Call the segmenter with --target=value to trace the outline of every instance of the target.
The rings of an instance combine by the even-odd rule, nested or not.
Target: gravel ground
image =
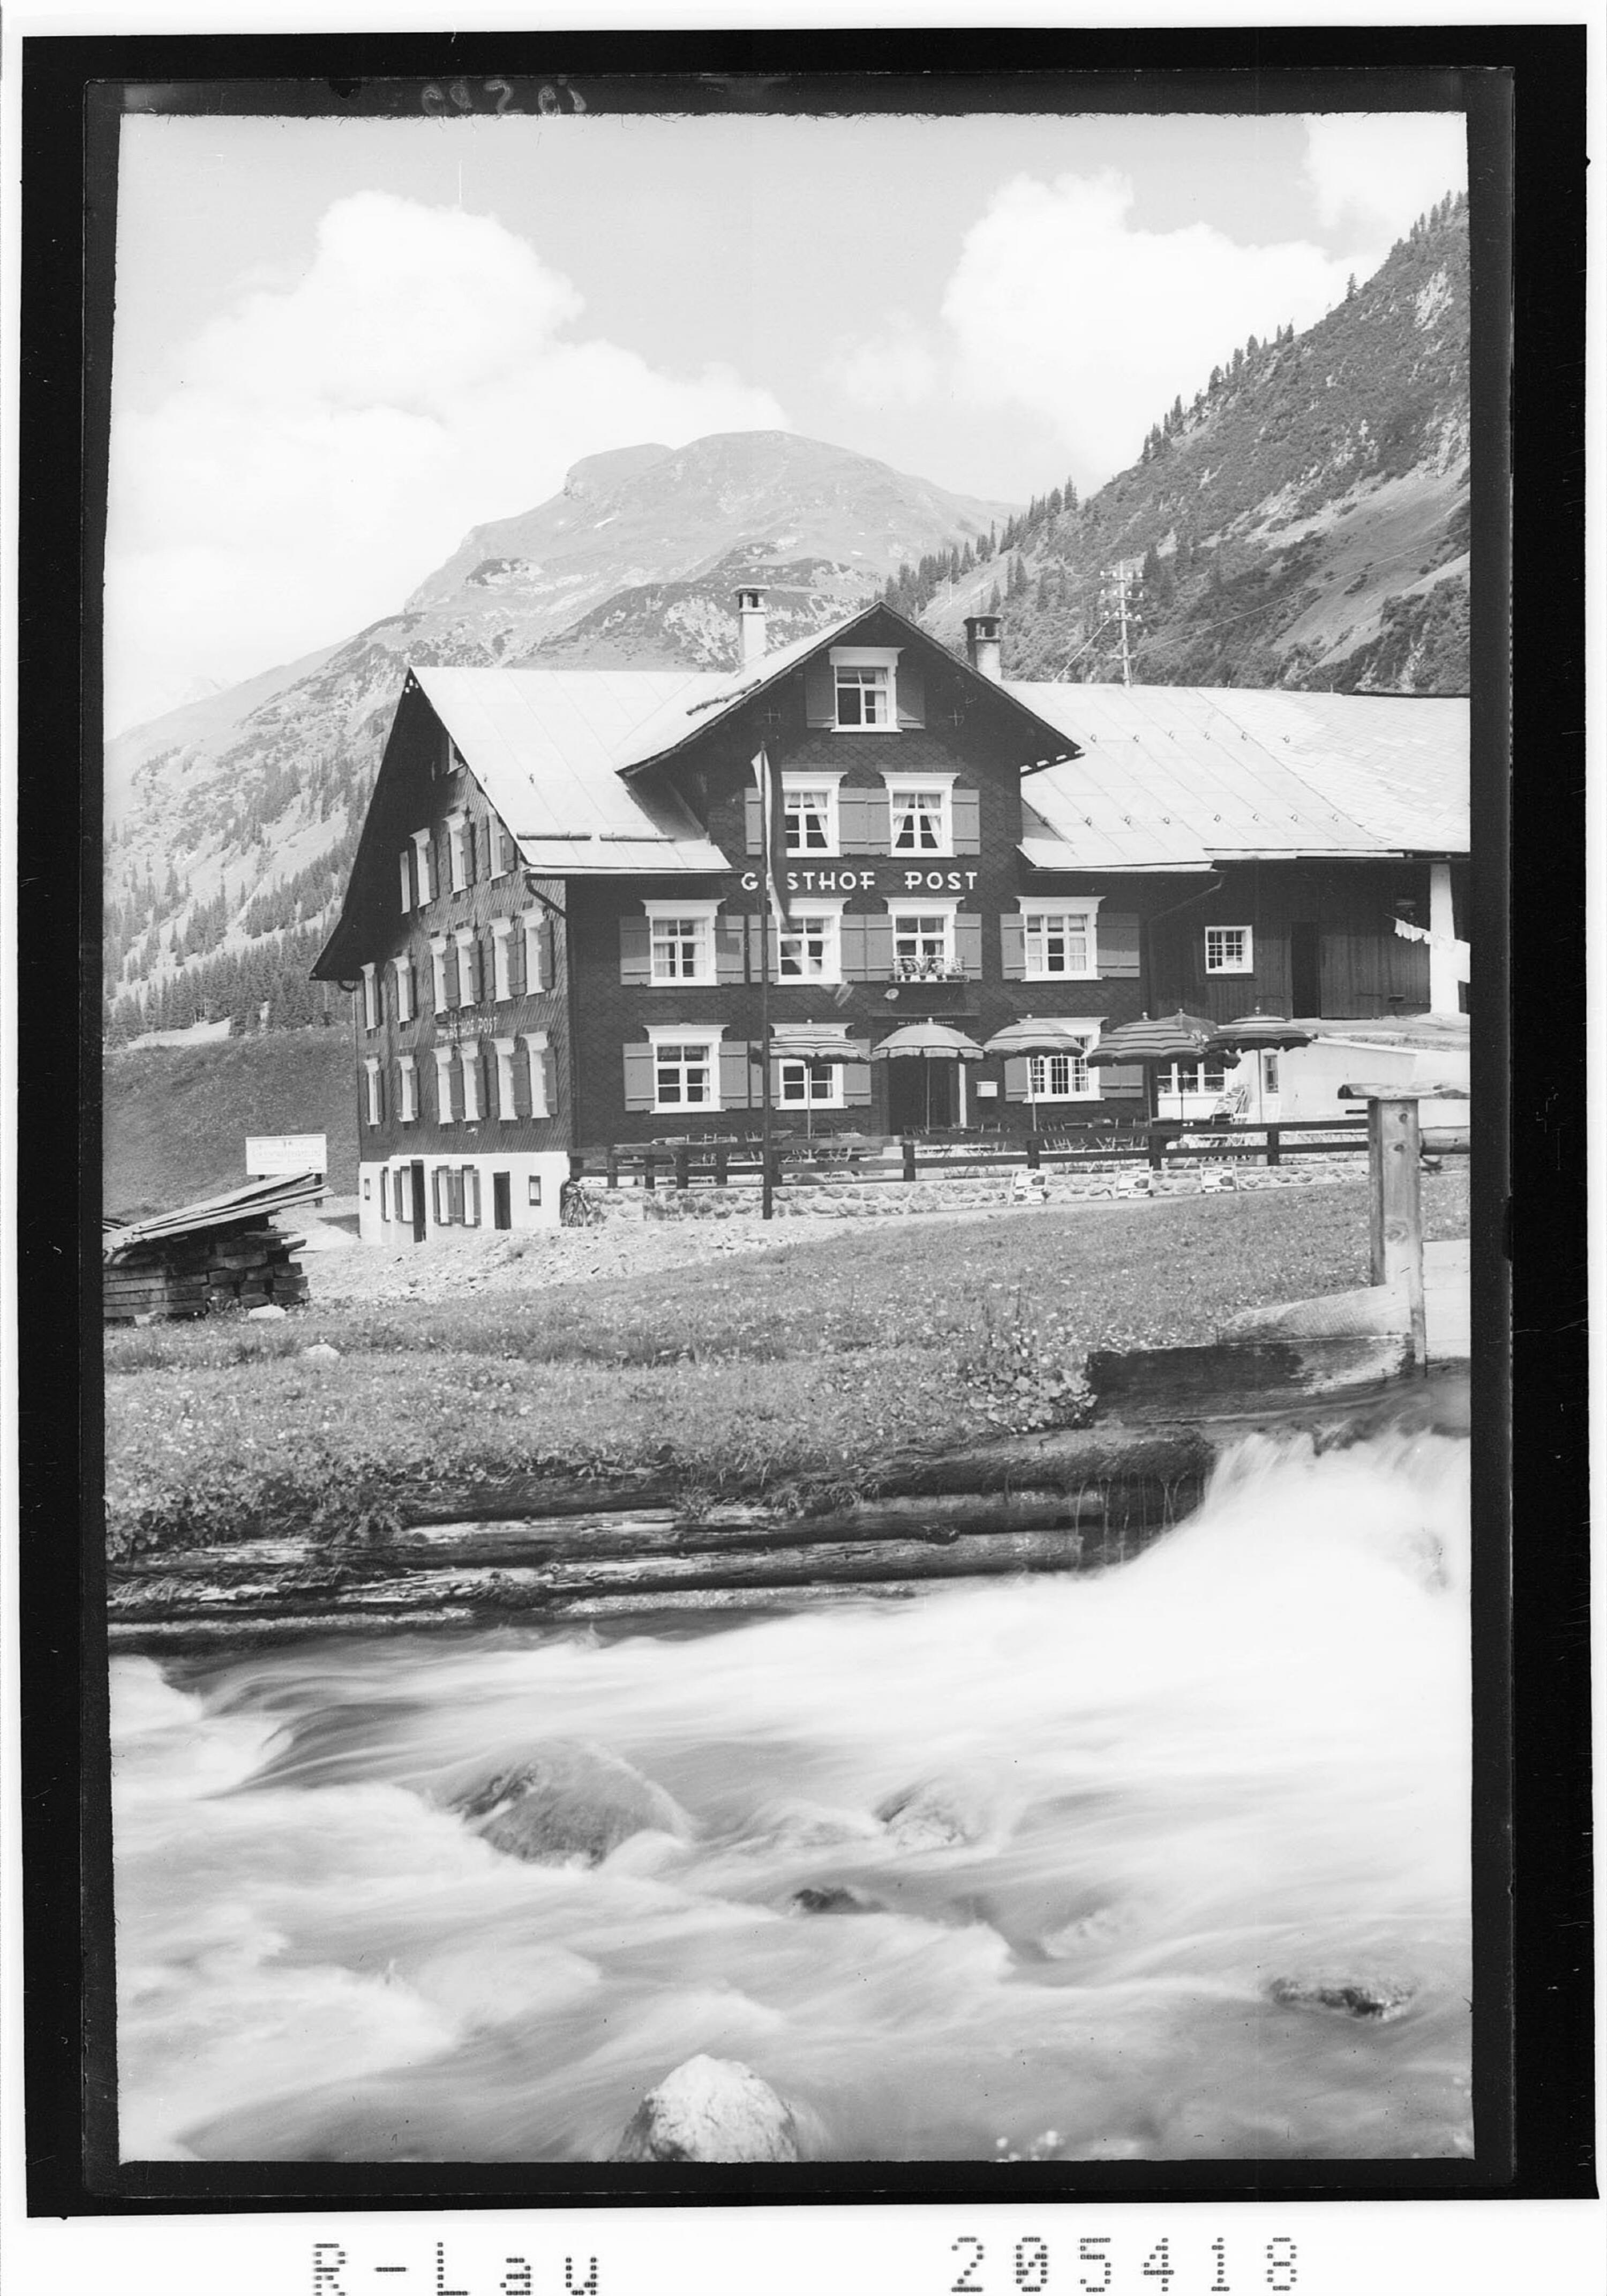
[[[527,1234],[452,1236],[422,1248],[411,1245],[393,1250],[355,1245],[349,1250],[315,1250],[302,1259],[314,1301],[385,1302],[447,1300],[471,1291],[526,1291],[598,1279],[627,1277],[717,1260],[801,1241],[797,1221],[778,1222],[767,1232],[755,1224],[686,1221],[535,1231]]]

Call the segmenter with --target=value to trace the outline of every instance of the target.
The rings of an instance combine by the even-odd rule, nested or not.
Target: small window
[[[513,1121],[517,1116],[515,1077],[515,1046],[512,1038],[494,1039],[493,1045],[496,1064],[498,1120]]]
[[[429,904],[435,898],[436,889],[432,847],[429,829],[423,829],[413,833],[417,880],[417,901],[421,907]]]
[[[784,1059],[778,1062],[779,1103],[790,1107],[835,1108],[843,1105],[841,1064],[824,1062]]]
[[[682,982],[707,982],[713,980],[713,914],[655,914],[651,922],[652,980],[656,985],[671,985]]]
[[[469,869],[466,816],[458,813],[448,817],[447,824],[450,873],[450,889],[454,893],[466,890],[469,881]]]
[[[409,913],[414,906],[413,893],[412,856],[406,847],[402,847],[399,856],[400,906],[404,914]]]
[[[398,1023],[406,1023],[414,1019],[415,1012],[414,988],[411,956],[402,955],[392,960],[396,984]]]
[[[1098,973],[1094,909],[1085,906],[1023,907],[1025,977],[1029,979],[1087,978]]]
[[[835,910],[816,914],[795,913],[787,925],[777,925],[777,976],[780,980],[816,980],[835,982],[840,980],[840,907]]]
[[[1247,973],[1252,971],[1252,930],[1247,927],[1207,926],[1205,930],[1206,973]]]
[[[833,856],[839,851],[836,816],[837,784],[833,783],[783,788],[785,850],[801,856]]]
[[[654,1047],[655,1108],[661,1111],[708,1111],[716,1105],[714,1048],[708,1039],[657,1042]]]
[[[530,1209],[540,1209],[542,1202],[542,1181],[540,1176],[529,1176],[528,1183],[528,1203]]]
[[[365,1176],[363,1181],[362,1195],[365,1201],[372,1201],[372,1177]]]
[[[417,1119],[417,1086],[415,1061],[412,1054],[401,1056],[398,1063],[399,1089],[398,1111],[399,1121],[407,1124]]]
[[[946,979],[957,971],[954,953],[954,910],[893,912],[894,977],[898,980]]]
[[[448,1005],[446,964],[447,943],[443,936],[430,940],[433,1010],[438,1013],[445,1012]]]
[[[1030,1063],[1032,1074],[1032,1097],[1038,1101],[1061,1101],[1099,1096],[1086,1055],[1086,1044],[1068,1047],[1064,1053],[1032,1056]]]
[[[365,1061],[366,1095],[366,1122],[372,1128],[377,1128],[382,1121],[381,1062],[377,1056],[369,1056]]]
[[[480,999],[480,950],[472,930],[462,930],[455,935],[457,951],[458,1003],[460,1007],[473,1007]]]
[[[453,1049],[449,1046],[439,1046],[433,1051],[437,1075],[437,1121],[441,1126],[451,1125],[455,1120],[452,1070],[454,1057]]]
[[[834,666],[837,726],[846,729],[888,727],[892,724],[892,681],[890,669],[884,666],[861,666],[839,663]]]
[[[374,963],[364,964],[361,969],[365,1029],[371,1032],[379,1027],[381,1019],[380,995]]]
[[[892,785],[890,789],[891,827],[892,852],[944,856],[951,851],[949,805],[950,791],[947,788]]]
[[[481,1068],[478,1044],[459,1046],[459,1056],[463,1085],[463,1119],[465,1122],[478,1122],[481,1117],[480,1096]]]
[[[546,1031],[535,1031],[524,1034],[523,1041],[526,1049],[531,1116],[537,1119],[549,1117],[553,1112],[549,1103],[547,1071],[548,1037]]]
[[[511,919],[497,919],[492,924],[493,973],[492,994],[495,1002],[509,1001],[512,996],[511,958],[512,928]]]
[[[1226,1082],[1226,1068],[1221,1063],[1173,1063],[1170,1068],[1158,1072],[1158,1093],[1161,1095],[1185,1097],[1206,1095],[1218,1096],[1225,1092]]]

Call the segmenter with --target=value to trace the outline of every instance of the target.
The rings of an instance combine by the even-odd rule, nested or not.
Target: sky
[[[107,729],[111,732],[332,642],[395,610],[474,526],[547,500],[582,455],[649,439],[672,447],[717,430],[783,429],[852,448],[958,492],[1014,504],[1071,477],[1086,493],[1136,458],[1149,426],[1250,334],[1311,324],[1380,263],[1418,214],[1467,180],[1461,114],[1003,118],[488,118],[371,121],[129,118],[122,124],[106,600]]]

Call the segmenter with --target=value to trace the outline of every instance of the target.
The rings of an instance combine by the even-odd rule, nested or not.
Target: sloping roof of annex
[[[1232,688],[1054,685],[1018,682],[1009,689],[1049,722],[1075,732],[1082,754],[1029,775],[1023,785],[1025,857],[1036,868],[1063,871],[1201,870],[1234,858],[1341,858],[1466,851],[1469,840],[1469,707],[1466,700]]]

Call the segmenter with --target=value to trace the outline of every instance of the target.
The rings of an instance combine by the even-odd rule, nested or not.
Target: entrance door
[[[1320,939],[1316,924],[1299,922],[1290,927],[1291,1017],[1321,1017],[1322,1010]]]
[[[1245,1114],[1252,1119],[1264,1119],[1269,1122],[1277,1120],[1281,1108],[1281,1069],[1282,1054],[1276,1050],[1265,1050],[1247,1055],[1247,1063],[1259,1063],[1259,1075],[1254,1082],[1259,1094]]]
[[[906,1057],[889,1062],[889,1122],[891,1132],[952,1127],[956,1121],[956,1087],[957,1061]]]
[[[510,1229],[512,1226],[511,1194],[511,1176],[505,1172],[493,1173],[493,1194],[494,1226],[497,1229]]]
[[[425,1168],[422,1160],[414,1160],[410,1164],[410,1192],[414,1240],[417,1242],[423,1242],[426,1234],[426,1204]]]

